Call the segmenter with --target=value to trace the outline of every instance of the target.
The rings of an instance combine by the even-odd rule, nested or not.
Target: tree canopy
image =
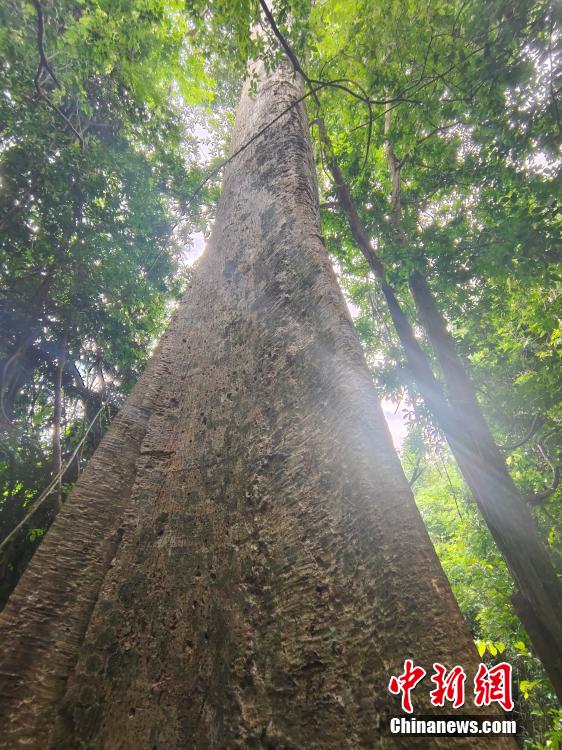
[[[271,5],[253,0],[200,2],[196,0],[7,0],[0,9],[0,398],[0,542],[23,520],[57,472],[63,498],[141,371],[180,294],[189,294],[188,250],[196,232],[206,233],[212,221],[222,166],[228,157],[228,132],[247,60],[261,56],[267,65],[290,64],[305,77],[311,136],[315,144],[324,236],[380,394],[401,413],[405,427],[399,453],[430,534],[484,659],[505,657],[516,666],[519,708],[528,747],[558,747],[562,738],[562,718],[551,685],[511,604],[513,581],[447,447],[443,427],[427,405],[410,369],[380,283],[356,242],[340,203],[329,160],[335,159],[389,283],[437,379],[444,375],[410,293],[412,274],[422,275],[436,300],[495,441],[505,456],[511,477],[527,501],[555,567],[560,570],[561,505],[560,318],[560,177],[562,128],[560,110],[561,31],[555,3],[542,0],[429,0],[425,3],[396,0],[287,0]],[[58,509],[52,492],[2,551],[0,600],[5,601]]]

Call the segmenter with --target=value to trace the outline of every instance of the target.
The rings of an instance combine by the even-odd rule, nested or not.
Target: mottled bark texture
[[[398,713],[398,701],[387,693],[388,677],[410,656],[431,671],[432,661],[463,665],[472,677],[478,657],[426,533],[394,451],[361,349],[320,235],[316,186],[304,106],[299,104],[228,165],[212,238],[191,288],[146,374],[91,462],[7,606],[2,622],[2,641],[9,646],[1,663],[2,748],[167,750],[240,748],[319,749],[476,746],[511,747],[507,739],[470,740],[397,738],[378,729],[380,719]],[[287,72],[260,81],[257,97],[243,94],[235,130],[233,152],[299,97],[303,91]],[[414,695],[420,711],[428,710],[429,683]]]

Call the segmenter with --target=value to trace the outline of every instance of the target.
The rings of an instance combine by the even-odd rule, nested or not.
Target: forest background
[[[270,66],[285,58],[306,76],[310,127],[316,150],[324,236],[390,421],[403,465],[429,532],[484,661],[513,663],[522,743],[533,748],[562,746],[562,716],[554,691],[512,606],[513,581],[448,447],[443,427],[420,387],[387,303],[390,286],[439,382],[443,372],[411,294],[416,273],[428,284],[474,386],[485,418],[559,571],[562,514],[560,500],[560,169],[560,26],[554,3],[487,0],[337,0],[277,2],[261,36],[249,32],[267,6],[256,1],[142,0],[5,0],[0,7],[0,519],[0,607],[6,601],[73,484],[143,368],[179,297],[189,293],[189,281],[212,223],[239,90],[249,57],[263,57]],[[340,195],[343,180],[361,225],[384,268],[383,284],[360,248]]]

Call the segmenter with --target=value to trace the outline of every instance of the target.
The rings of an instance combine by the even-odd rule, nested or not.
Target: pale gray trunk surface
[[[379,719],[398,714],[399,703],[386,690],[390,674],[400,672],[408,655],[430,671],[433,661],[466,667],[469,693],[478,657],[424,528],[394,450],[357,337],[320,236],[315,175],[302,103],[247,148],[227,168],[213,235],[194,282],[148,370],[90,464],[5,609],[0,626],[5,651],[0,666],[1,747],[167,750],[219,748],[331,749],[417,747],[412,738],[397,738],[379,730]],[[299,84],[280,72],[260,85],[257,99],[244,94],[237,119],[233,152],[301,95]],[[478,740],[425,739],[419,747],[479,746]],[[414,693],[419,713],[428,708],[429,681]],[[508,740],[489,738],[479,744],[486,747],[512,747]]]

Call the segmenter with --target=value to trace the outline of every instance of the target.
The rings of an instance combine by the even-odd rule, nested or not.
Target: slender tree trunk
[[[559,699],[562,703],[562,590],[547,551],[537,532],[535,522],[521,494],[515,486],[504,459],[490,431],[478,402],[474,387],[456,350],[454,341],[439,310],[427,281],[418,271],[410,276],[410,287],[420,319],[439,363],[447,389],[451,409],[472,439],[472,451],[461,459],[466,466],[463,472],[497,543],[504,556],[519,589],[512,598],[514,606],[528,632],[536,652],[544,665]],[[517,528],[506,522],[511,515]]]
[[[52,282],[52,271],[48,270],[47,274],[39,285],[31,304],[29,311],[29,329],[16,343],[14,352],[0,361],[0,429],[9,429],[11,425],[11,414],[13,403],[22,384],[25,374],[25,368],[22,367],[22,363],[32,347],[37,336],[40,325],[37,319],[48,296]]]
[[[348,221],[353,236],[375,275],[379,279],[395,329],[404,349],[409,367],[422,396],[444,433],[461,472],[508,566],[518,588],[513,597],[513,603],[550,678],[558,697],[562,702],[562,590],[551,560],[526,503],[514,484],[482,413],[472,384],[456,351],[455,346],[424,277],[418,273],[411,274],[410,288],[422,323],[439,362],[448,391],[449,401],[433,373],[428,359],[416,339],[412,327],[402,309],[393,289],[386,281],[385,268],[373,248],[360,218],[348,187],[334,157],[322,120],[319,120],[320,135],[327,148],[327,160],[337,193],[339,204]],[[387,151],[392,183],[391,210],[400,241],[407,240],[400,221],[399,176],[400,163],[388,146]]]
[[[0,664],[1,748],[161,750],[244,748],[322,749],[440,747],[440,742],[397,737],[379,729],[381,721],[399,712],[399,703],[386,691],[390,674],[400,672],[407,656],[431,671],[433,662],[462,665],[473,675],[479,659],[434,552],[395,453],[361,348],[320,236],[316,182],[303,104],[293,107],[228,166],[212,237],[193,285],[150,366],[88,466],[8,604],[0,624],[0,633],[12,646]],[[303,94],[298,81],[283,71],[261,79],[255,97],[245,88],[235,127],[233,153]],[[427,682],[413,697],[419,712],[430,711]],[[447,739],[447,747],[477,747],[479,738]],[[511,739],[487,738],[485,747],[512,748]],[[464,710],[477,713],[469,699]]]
[[[460,435],[453,437],[453,448],[460,469],[513,576],[518,589],[513,596],[513,603],[550,678],[558,699],[562,704],[562,588],[547,549],[540,537],[533,518],[521,494],[517,489],[480,408],[474,386],[457,351],[456,346],[425,277],[417,270],[409,277],[409,285],[418,315],[438,362],[444,381],[453,425],[461,429]],[[400,242],[405,245],[407,240],[402,221],[401,198],[401,171],[404,161],[396,157],[391,142],[387,140],[386,149],[391,185],[391,216]],[[389,133],[392,111],[388,108],[385,119],[385,135]]]
[[[327,165],[333,180],[338,199],[338,203],[347,220],[353,237],[381,286],[394,327],[405,353],[408,365],[424,399],[438,420],[446,434],[455,436],[463,432],[462,423],[456,424],[441,385],[434,375],[428,358],[417,340],[412,326],[404,312],[393,288],[386,280],[386,271],[383,263],[375,251],[359,215],[348,185],[333,155],[332,145],[328,136],[322,118],[318,122],[321,139],[326,147]]]

